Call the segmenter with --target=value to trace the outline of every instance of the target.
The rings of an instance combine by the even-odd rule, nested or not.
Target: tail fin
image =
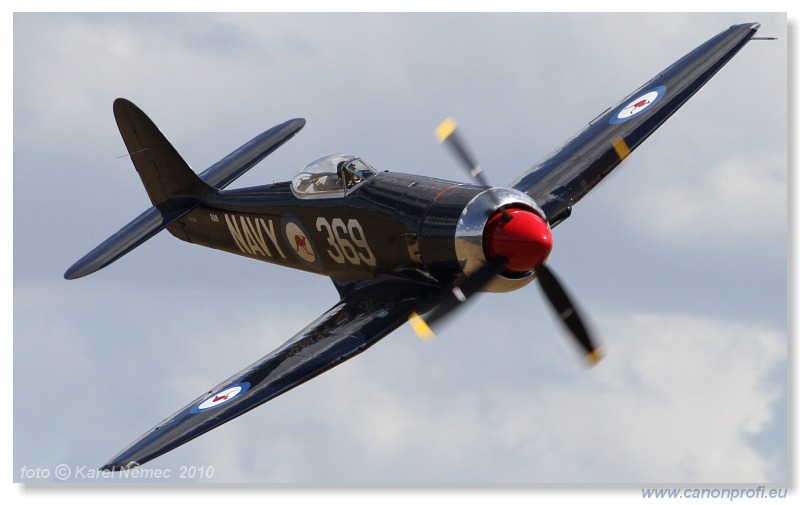
[[[129,154],[150,198],[153,206],[87,254],[65,272],[65,279],[75,279],[92,273],[112,263],[187,214],[209,195],[229,184],[295,135],[305,124],[304,119],[294,119],[276,126],[256,137],[227,156],[198,176],[183,159],[150,119],[135,105],[127,100],[120,98],[115,100],[113,108],[116,121]]]
[[[119,130],[132,161],[153,204],[156,208],[168,210],[176,208],[176,203],[188,199],[202,199],[216,190],[200,179],[145,113],[130,101],[119,97],[114,103],[113,110]],[[178,205],[185,206],[185,202]]]

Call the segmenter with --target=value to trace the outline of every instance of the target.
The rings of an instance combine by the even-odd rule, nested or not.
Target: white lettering
[[[236,245],[242,253],[255,256],[258,255],[268,257],[273,257],[273,249],[282,258],[286,257],[281,248],[278,242],[273,220],[266,220],[262,218],[252,218],[248,216],[239,216],[238,222],[235,215],[224,214],[226,224],[233,239]]]
[[[242,215],[241,220],[242,229],[248,245],[253,255],[257,254],[263,256],[272,256],[267,249],[262,236],[260,243],[256,239],[256,231],[249,217]]]
[[[237,246],[243,253],[252,255],[253,253],[246,244],[243,236],[233,216],[226,214],[224,214],[225,220],[232,237]]]
[[[277,251],[282,258],[286,257],[282,251],[278,243],[275,231],[274,224],[272,220],[265,221],[264,219],[258,219],[257,221],[261,226],[264,230],[274,246]]]

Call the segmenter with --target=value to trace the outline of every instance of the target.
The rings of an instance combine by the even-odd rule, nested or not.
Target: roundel
[[[240,383],[229,386],[209,396],[201,402],[197,404],[191,409],[191,413],[198,413],[202,411],[214,408],[226,403],[232,400],[249,389],[251,383],[245,382]]]
[[[620,108],[616,112],[610,120],[610,124],[618,124],[629,120],[635,117],[654,105],[661,99],[666,91],[666,86],[658,86],[638,95],[633,99],[628,101]]]
[[[315,270],[319,270],[323,268],[322,259],[309,234],[299,219],[290,214],[282,216],[281,226],[286,244],[296,258],[305,263],[307,267]]]
[[[313,263],[316,259],[316,255],[307,235],[304,232],[297,223],[290,221],[285,226],[286,236],[290,246],[295,253],[303,260]]]

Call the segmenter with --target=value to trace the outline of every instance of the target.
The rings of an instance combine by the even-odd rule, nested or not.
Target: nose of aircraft
[[[551,230],[545,221],[537,214],[525,209],[512,208],[502,212],[498,212],[492,216],[485,227],[483,240],[486,257],[492,259],[503,257],[507,258],[506,271],[513,273],[523,273],[532,270],[543,263],[550,254],[553,244]]]

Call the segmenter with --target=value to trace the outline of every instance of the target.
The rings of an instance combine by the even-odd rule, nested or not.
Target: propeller
[[[435,129],[435,134],[440,143],[449,147],[458,159],[463,167],[474,181],[483,186],[491,187],[491,185],[485,176],[482,169],[468,148],[466,143],[461,137],[457,130],[457,124],[452,117],[448,117]],[[511,220],[507,213],[503,208],[500,213],[506,221]],[[496,207],[501,206],[496,196],[492,194]]]
[[[434,333],[431,327],[439,324],[467,302],[471,296],[480,291],[497,275],[503,272],[520,273],[535,271],[542,291],[556,313],[584,353],[587,364],[594,365],[601,360],[605,354],[595,344],[572,300],[559,280],[545,263],[553,244],[549,225],[539,215],[524,209],[498,209],[488,221],[484,231],[484,244],[488,261],[476,271],[442,294],[441,298],[433,310],[423,316],[413,312],[409,318],[412,328],[424,341],[432,338]],[[439,142],[446,145],[453,151],[463,167],[476,182],[484,186],[490,186],[480,166],[457,131],[457,123],[449,117],[437,127],[435,132]]]
[[[543,263],[536,268],[536,274],[543,292],[550,302],[552,307],[585,353],[585,357],[590,365],[597,364],[604,356],[602,348],[595,345],[574,304],[557,278],[549,268]]]
[[[472,274],[464,278],[462,282],[443,294],[435,308],[425,315],[424,318],[415,312],[410,316],[409,321],[412,327],[419,337],[424,340],[431,340],[435,334],[431,328],[441,322],[469,300],[472,295],[479,291],[490,281],[504,270],[508,261],[505,257],[499,257],[488,261]]]
[[[465,143],[457,132],[457,124],[453,118],[449,117],[436,128],[435,134],[440,143],[449,146],[453,151],[469,174],[478,183],[485,186],[491,186],[485,177],[482,169],[470,152],[467,148]]]

